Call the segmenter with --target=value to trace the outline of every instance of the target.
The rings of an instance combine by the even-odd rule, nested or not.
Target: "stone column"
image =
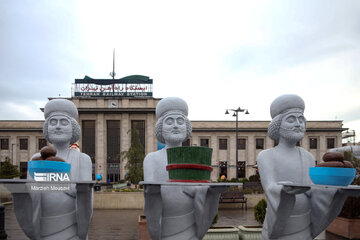
[[[219,177],[219,162],[218,155],[217,140],[216,135],[212,134],[210,140],[210,145],[209,147],[213,149],[212,158],[213,171],[212,171],[211,175],[211,179],[212,181],[216,181]]]
[[[320,135],[322,136],[319,136],[319,140],[317,141],[319,141],[318,146],[319,144],[319,149],[318,153],[319,155],[318,157],[320,162],[322,161],[322,157],[327,151],[327,139],[324,135]]]
[[[95,131],[96,131],[95,138],[95,177],[98,173],[103,172],[103,180],[105,180],[106,182],[107,176],[106,168],[107,169],[105,158],[105,149],[106,151],[105,140],[106,135],[105,126],[104,115],[103,113],[99,113],[96,118],[96,122]]]
[[[17,136],[11,136],[10,140],[9,141],[10,154],[9,157],[11,160],[12,164],[17,165],[18,148]]]
[[[199,137],[198,136],[194,136],[194,134],[192,140],[191,145],[194,146],[200,146]]]
[[[29,140],[28,151],[28,155],[30,159],[35,153],[39,152],[38,147],[37,149],[38,145],[38,139],[40,139],[35,136],[30,135]],[[27,161],[29,160],[28,158]]]
[[[129,115],[128,113],[124,113],[123,115],[122,113],[122,118],[120,124],[121,124],[121,128],[120,143],[121,141],[120,151],[127,151],[129,148],[131,143],[130,138],[130,133],[128,133],[131,127],[130,124]],[[123,179],[124,179],[125,172],[126,170],[125,169],[126,161],[121,161],[120,166],[120,178]]]
[[[145,128],[146,134],[145,132],[146,144],[145,142],[146,147],[145,151],[145,155],[151,152],[157,151],[157,141],[155,137],[155,123],[154,119],[155,115],[153,114],[148,114],[145,116],[147,116],[145,124]]]
[[[237,152],[236,147],[236,137],[235,133],[233,134],[231,134],[229,140],[228,138],[229,144],[228,142],[229,149],[227,150],[228,154],[228,167],[229,165],[228,171],[229,169],[228,180],[229,180],[233,178],[236,178],[236,154],[235,149]]]

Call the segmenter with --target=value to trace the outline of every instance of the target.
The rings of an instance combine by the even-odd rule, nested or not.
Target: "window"
[[[93,164],[95,163],[95,120],[83,120],[82,123],[82,152],[83,152],[90,156],[91,159]]]
[[[27,150],[28,148],[28,139],[23,138],[25,139],[20,139],[20,150]]]
[[[82,123],[82,152],[87,154],[91,158],[92,164],[92,178],[94,181],[95,177],[95,120],[83,120]]]
[[[335,138],[327,138],[327,148],[330,149],[335,148]]]
[[[143,153],[145,153],[145,120],[132,120],[131,123],[131,128],[137,130],[139,135],[140,141],[143,147]]]
[[[28,171],[27,166],[28,166],[27,164],[29,163],[25,162],[20,162],[20,175],[21,173],[20,179],[26,179],[27,177],[27,169]]]
[[[41,138],[39,139],[38,140],[38,148],[40,151],[43,147],[47,146],[47,142],[46,139]]]
[[[256,141],[256,149],[264,149],[264,139],[262,138],[257,138]]]
[[[119,157],[120,151],[120,121],[116,120],[108,120],[107,123],[107,163],[119,163],[120,161]]]
[[[182,143],[182,146],[190,146],[190,138],[188,139]]]
[[[296,146],[300,147],[301,146],[299,140],[296,144]]]
[[[8,150],[9,148],[9,139],[7,138],[4,138],[0,139],[0,149],[3,150]]]
[[[219,139],[219,149],[222,150],[226,150],[227,148],[227,139]]]
[[[209,139],[200,139],[200,146],[207,147],[209,147]]]
[[[310,145],[310,149],[317,149],[317,139],[315,138],[310,138],[310,142],[309,140]]]
[[[246,149],[246,139],[242,138],[241,138],[237,140],[238,142],[238,149],[242,150]]]

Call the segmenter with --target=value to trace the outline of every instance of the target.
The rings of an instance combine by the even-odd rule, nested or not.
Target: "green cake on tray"
[[[171,148],[167,149],[167,154],[168,164],[166,168],[169,174],[169,182],[202,182],[206,183],[210,182],[210,176],[212,169],[211,164],[212,152],[212,148],[203,147],[195,146],[186,146],[184,147],[179,147]]]

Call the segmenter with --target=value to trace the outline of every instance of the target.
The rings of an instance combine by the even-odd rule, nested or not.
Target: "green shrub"
[[[254,214],[256,221],[260,223],[261,224],[263,224],[265,218],[266,212],[267,203],[265,199],[262,199],[255,205],[254,210]]]
[[[106,189],[102,191],[104,192],[143,192],[143,189],[133,189],[125,188],[123,189]]]
[[[250,176],[249,179],[250,182],[260,182],[260,176],[257,174]]]
[[[217,213],[213,220],[212,225],[215,225],[218,221],[218,213]]]
[[[242,178],[238,181],[242,183],[250,181],[246,178]]]
[[[237,182],[237,179],[236,178],[232,178],[231,177],[230,182]]]
[[[244,194],[252,194],[256,193],[254,194],[260,194],[265,192],[263,191],[262,187],[256,187],[254,188],[247,188],[243,190],[244,192]]]
[[[239,191],[239,190],[238,186],[233,186],[229,187],[230,188],[226,191],[229,192]]]
[[[13,179],[13,178],[21,176],[20,172],[19,171],[17,166],[12,164],[10,158],[6,157],[4,162],[1,164],[0,173],[0,179]]]

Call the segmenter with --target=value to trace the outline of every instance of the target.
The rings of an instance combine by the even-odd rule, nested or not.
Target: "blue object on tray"
[[[356,172],[355,168],[347,168],[325,167],[311,167],[310,170],[310,177],[312,181],[314,184],[325,185],[346,186],[348,186],[352,182],[355,177]]]
[[[38,160],[34,161],[29,161],[28,164],[28,170],[32,178],[34,178],[34,172],[41,173],[69,173],[71,169],[71,164],[65,162],[55,161],[41,160]]]

